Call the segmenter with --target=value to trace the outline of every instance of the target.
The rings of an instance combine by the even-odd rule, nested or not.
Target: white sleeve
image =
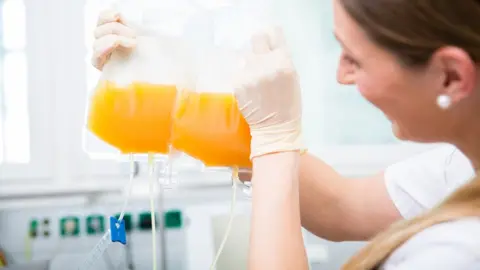
[[[389,266],[385,266],[382,270],[401,270],[424,269],[447,270],[478,270],[480,266],[480,259],[473,253],[460,247],[444,245],[433,245],[418,252],[412,256],[406,258],[399,264]]]
[[[386,185],[389,195],[403,217],[408,219],[418,215],[431,208],[440,202],[457,188],[468,181],[473,176],[474,171],[470,162],[460,151],[451,146],[442,146],[397,163],[388,167],[385,172],[385,177]]]

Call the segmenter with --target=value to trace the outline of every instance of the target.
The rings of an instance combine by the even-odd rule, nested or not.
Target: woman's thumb
[[[286,47],[286,39],[284,34],[282,28],[278,27],[271,27],[265,31],[257,33],[253,36],[251,40],[252,52],[255,54],[262,54],[279,49]]]
[[[286,47],[286,38],[282,29],[283,28],[277,27],[273,27],[269,29],[267,33],[268,33],[270,49],[274,50]]]
[[[252,52],[255,54],[262,54],[267,53],[271,51],[269,36],[267,33],[261,32],[263,33],[257,33],[252,36],[251,41]]]

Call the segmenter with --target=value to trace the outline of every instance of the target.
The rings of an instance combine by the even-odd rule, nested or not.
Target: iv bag
[[[233,51],[204,46],[196,48],[193,60],[193,64],[195,68],[196,80],[195,89],[184,89],[180,94],[174,116],[171,145],[177,150],[181,151],[198,160],[208,167],[233,167],[248,168],[252,166],[249,158],[251,137],[249,127],[238,108],[233,92],[233,76],[239,67],[240,57]]]
[[[190,33],[202,33],[193,51],[192,63],[195,76],[195,89],[184,89],[180,94],[174,116],[171,142],[174,149],[181,151],[200,161],[207,167],[251,168],[250,153],[250,145],[251,137],[249,127],[239,110],[233,91],[234,76],[238,73],[243,57],[249,48],[249,42],[252,35],[271,25],[273,16],[265,9],[258,11],[258,3],[251,1],[241,1],[233,5],[226,6],[208,13],[204,13],[202,17],[197,17]]]
[[[203,33],[196,43],[193,53],[192,62],[195,75],[195,89],[184,89],[180,94],[174,116],[172,135],[172,145],[174,149],[181,151],[200,161],[207,167],[222,167],[251,168],[250,153],[250,143],[251,139],[249,127],[238,108],[233,91],[234,76],[238,73],[243,57],[249,48],[251,36],[257,32],[271,25],[273,16],[265,10],[258,11],[258,3],[251,1],[241,1],[233,5],[223,7],[196,18],[190,29],[190,33]]]
[[[189,14],[179,15],[179,7],[164,5],[172,1],[136,1],[120,1],[125,9],[121,13],[126,19],[129,25],[137,34],[137,46],[130,52],[116,50],[112,55],[104,67],[99,81],[89,100],[86,120],[88,131],[123,154],[168,154],[171,135],[173,110],[175,106],[178,90],[189,85],[189,74],[187,70],[188,52],[188,45],[181,40],[182,30],[182,17]],[[87,140],[84,144],[87,152],[99,152],[89,148]]]

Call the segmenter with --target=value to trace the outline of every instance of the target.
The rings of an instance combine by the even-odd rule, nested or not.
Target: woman
[[[339,76],[341,83],[355,83],[364,97],[380,108],[393,123],[395,135],[402,139],[423,142],[447,142],[456,145],[470,160],[476,170],[480,164],[480,123],[478,117],[480,110],[480,27],[480,2],[474,0],[457,2],[445,0],[401,1],[374,1],[340,0],[335,2],[335,31],[344,48]],[[345,269],[426,269],[480,269],[480,242],[471,237],[480,232],[480,180],[477,176],[429,212],[411,220],[398,223],[373,239],[370,244],[345,265]]]
[[[477,119],[480,112],[480,28],[477,21],[480,16],[480,4],[477,0],[452,1],[446,0],[394,1],[334,0],[335,33],[343,48],[338,74],[339,82],[346,84],[356,84],[362,95],[382,110],[392,122],[395,134],[401,139],[423,142],[446,142],[454,144],[469,158],[475,169],[480,161],[480,126]],[[247,57],[246,68],[236,93],[239,105],[252,130],[252,153],[254,177],[252,226],[249,269],[308,269],[300,230],[299,174],[305,179],[304,163],[314,163],[299,154],[304,148],[301,142],[301,110],[299,85],[280,34],[273,32],[254,38],[254,52]],[[480,233],[480,182],[475,178],[462,187],[434,209],[411,220],[397,223],[373,239],[370,244],[345,265],[344,269],[480,269],[479,253],[480,241],[475,241],[475,236]],[[100,68],[111,51],[118,45],[129,48],[133,43],[126,28],[107,24],[97,29],[96,66]],[[364,229],[364,236],[368,237],[398,218],[393,215],[375,224],[375,229]],[[121,37],[99,38],[113,29]]]

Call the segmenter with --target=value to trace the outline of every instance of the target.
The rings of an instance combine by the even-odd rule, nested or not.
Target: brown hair
[[[455,46],[466,51],[474,62],[480,64],[480,0],[464,0],[460,1],[440,0],[340,0],[341,4],[346,11],[360,26],[372,41],[396,55],[401,63],[410,67],[415,67],[427,64],[434,52],[445,46]],[[405,220],[392,225],[389,229],[378,235],[365,247],[349,261],[344,265],[343,270],[365,270],[376,269],[391,255],[393,251],[403,244],[416,234],[427,228],[437,224],[471,216],[480,216],[480,177],[478,176],[458,190],[437,207],[423,215],[410,220]]]
[[[480,59],[480,29],[479,25],[480,11],[480,0],[463,0],[459,1],[445,0],[417,0],[413,1],[405,0],[340,0],[341,4],[346,11],[360,26],[373,41],[398,56],[399,60],[408,65],[422,65],[427,63],[433,53],[440,48],[447,45],[461,48],[470,54],[473,61],[479,63]]]

